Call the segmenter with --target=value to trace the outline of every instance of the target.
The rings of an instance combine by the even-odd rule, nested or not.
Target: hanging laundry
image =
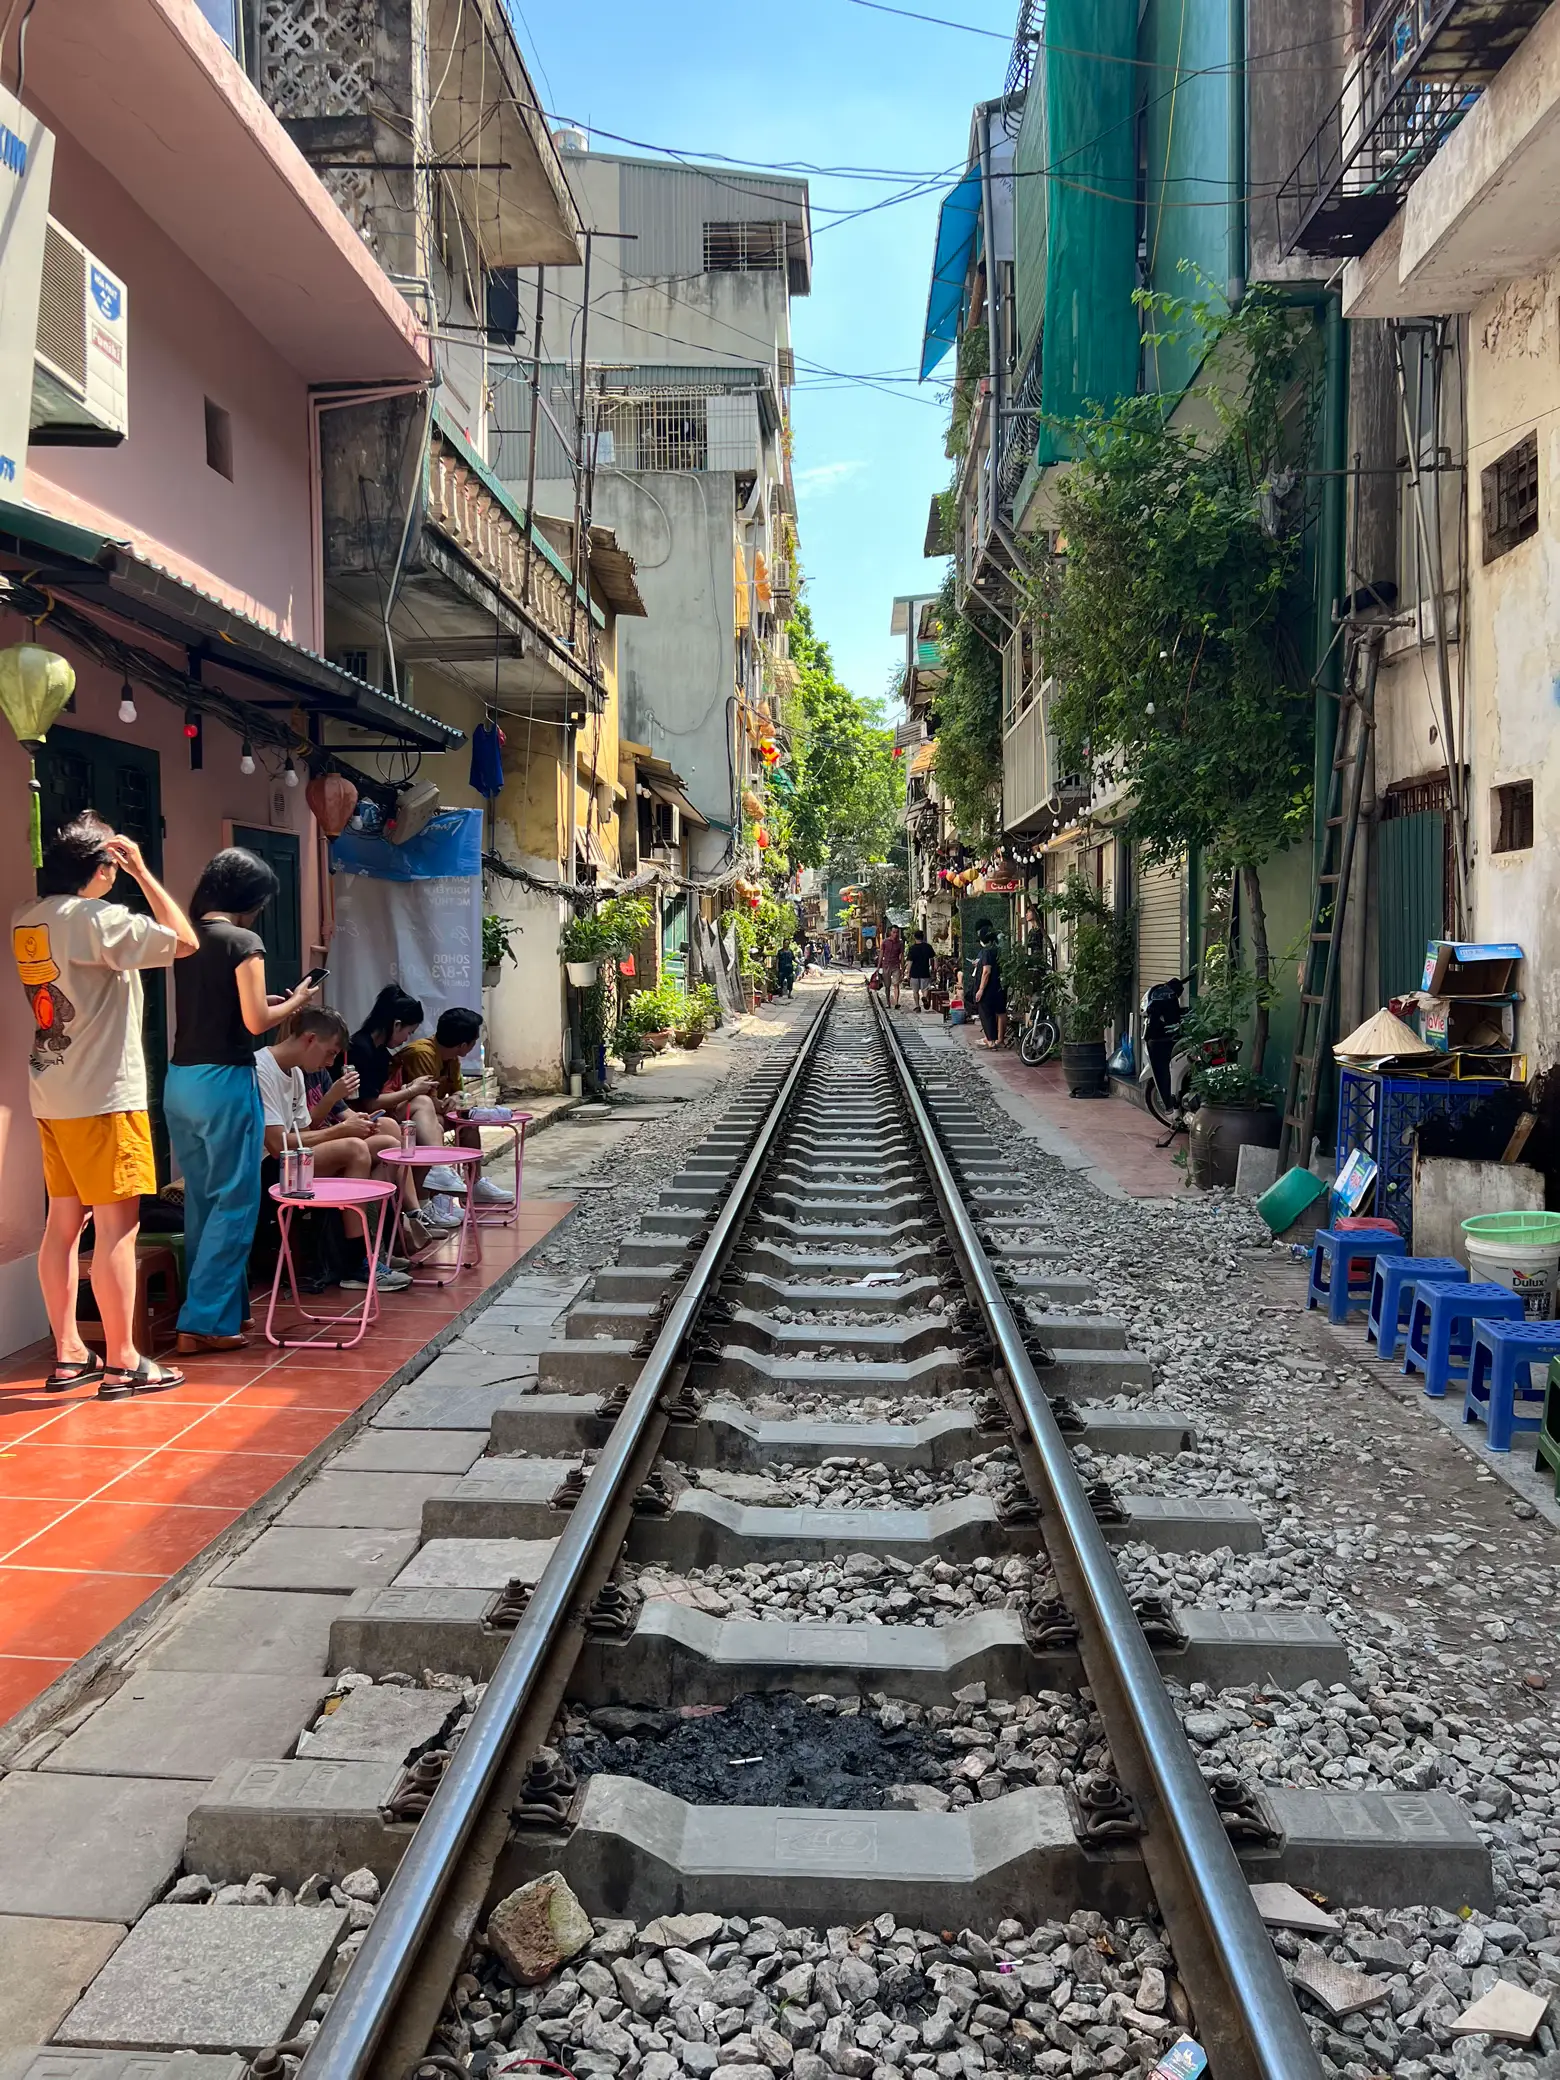
[[[495,723],[483,722],[472,731],[469,783],[474,791],[489,799],[497,797],[504,787],[503,751],[506,741],[503,730]]]

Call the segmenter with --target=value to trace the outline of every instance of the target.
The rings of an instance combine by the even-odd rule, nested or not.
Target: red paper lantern
[[[305,790],[305,798],[309,808],[323,831],[332,839],[339,837],[352,817],[359,799],[355,785],[338,772],[324,772],[311,777]]]
[[[770,842],[769,835],[766,828],[759,826],[755,833],[755,842],[760,850],[766,850]]]

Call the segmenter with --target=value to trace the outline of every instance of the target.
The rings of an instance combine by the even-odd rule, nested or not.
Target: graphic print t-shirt
[[[41,1119],[70,1119],[146,1109],[147,1082],[142,1043],[143,990],[138,970],[171,966],[180,943],[172,929],[110,901],[72,896],[44,898],[23,906],[12,917],[12,948],[22,985],[30,1004],[35,1027],[29,1059],[30,1102],[34,1116]]]

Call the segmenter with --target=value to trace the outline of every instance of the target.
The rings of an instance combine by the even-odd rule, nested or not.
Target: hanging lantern
[[[771,741],[761,744],[759,755],[766,766],[773,767],[778,764],[781,755],[778,746]]]
[[[67,658],[33,643],[22,643],[0,651],[0,709],[30,757],[30,795],[29,826],[33,867],[41,866],[41,799],[35,764],[37,750],[42,747],[49,727],[59,716],[74,692],[77,677]]]
[[[755,819],[761,818],[764,812],[763,799],[751,788],[743,791],[742,800],[743,808],[749,816]]]
[[[766,827],[759,825],[755,832],[755,841],[760,851],[767,850],[770,840]]]
[[[332,839],[339,837],[353,814],[359,800],[358,791],[351,781],[339,773],[328,771],[311,776],[305,791],[305,798],[309,808],[323,831]]]

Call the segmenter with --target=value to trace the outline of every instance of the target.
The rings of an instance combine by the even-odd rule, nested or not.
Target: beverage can
[[[313,1196],[314,1155],[312,1150],[301,1146],[285,1146],[280,1155],[280,1181],[283,1195],[290,1198],[305,1198]]]
[[[402,1120],[400,1133],[402,1153],[409,1153],[417,1147],[417,1134],[415,1126],[409,1117]]]

